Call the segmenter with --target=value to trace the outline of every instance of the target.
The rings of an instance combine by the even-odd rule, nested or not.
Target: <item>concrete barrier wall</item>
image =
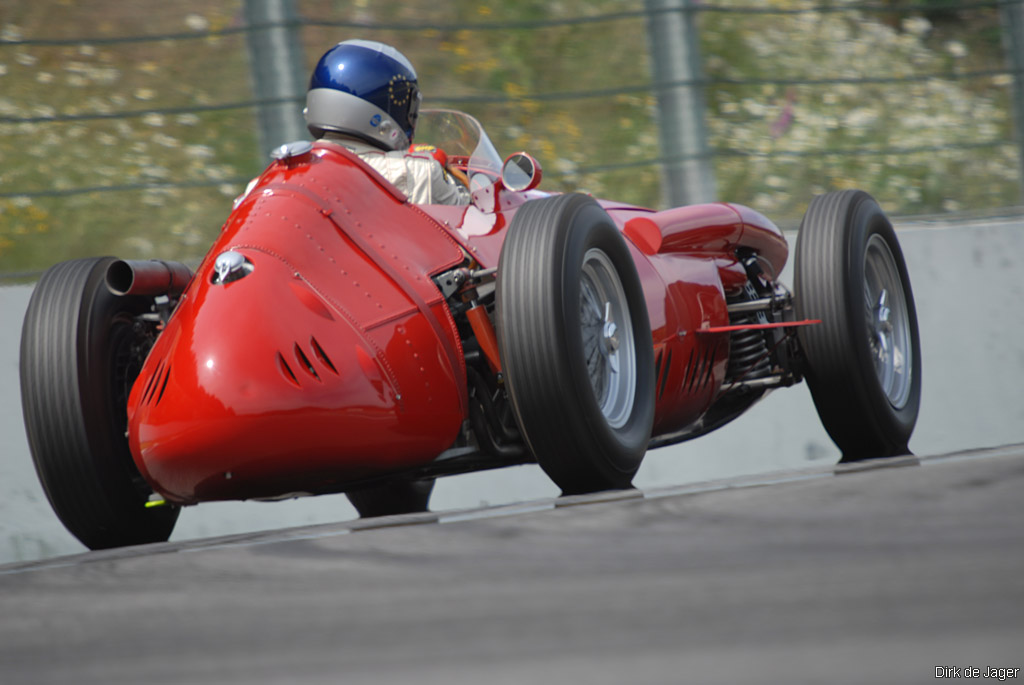
[[[964,224],[937,223],[901,224],[898,228],[914,288],[922,336],[924,387],[921,414],[910,448],[921,455],[1024,441],[1024,270],[1017,264],[1024,254],[1024,221],[994,220]],[[820,425],[805,385],[775,392],[734,423],[711,435],[649,453],[635,483],[644,488],[835,462],[839,454]],[[5,439],[0,460],[0,563],[40,558],[85,550],[56,519],[36,478],[22,425],[18,371],[20,328],[32,287],[0,288],[0,428]],[[188,508],[181,515],[174,540],[346,519],[356,515],[343,496],[327,496],[279,503],[217,503]],[[437,484],[432,507],[448,509],[509,502],[557,494],[557,490],[535,465],[444,479]],[[792,283],[792,273],[783,273],[784,282]]]

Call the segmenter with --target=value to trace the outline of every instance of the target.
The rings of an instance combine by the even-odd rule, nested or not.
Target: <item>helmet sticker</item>
[[[370,120],[370,124],[372,127],[376,127],[381,124],[382,118],[380,114],[374,114]]]
[[[391,77],[388,86],[388,90],[389,100],[392,104],[400,107],[409,104],[415,86],[403,74],[396,74]]]

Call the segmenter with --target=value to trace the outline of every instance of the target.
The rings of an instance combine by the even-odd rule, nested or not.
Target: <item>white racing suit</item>
[[[465,205],[470,202],[469,190],[448,173],[430,153],[395,151],[388,152],[364,142],[350,139],[326,138],[331,142],[342,145],[359,156],[407,196],[410,202],[416,204],[432,204]]]

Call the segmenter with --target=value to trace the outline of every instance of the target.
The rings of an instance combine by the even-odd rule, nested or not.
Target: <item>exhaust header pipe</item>
[[[106,273],[106,285],[114,295],[137,295],[154,296],[165,295],[172,298],[181,294],[191,279],[192,271],[183,263],[158,260],[117,260],[110,264]]]

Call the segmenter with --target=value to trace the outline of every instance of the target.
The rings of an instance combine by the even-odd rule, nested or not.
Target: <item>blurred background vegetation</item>
[[[104,0],[0,0],[0,271],[8,279],[31,274],[63,259],[102,253],[134,258],[197,259],[216,235],[235,197],[268,160],[258,140],[242,0],[185,0],[169,3]],[[750,205],[785,226],[795,226],[813,194],[854,186],[869,190],[894,215],[988,211],[1021,204],[1021,172],[1012,114],[1014,72],[1007,65],[999,3],[907,0],[865,4],[848,0],[713,1],[700,5],[698,18],[707,91],[707,120],[719,198]],[[296,0],[306,67],[337,41],[357,37],[391,42],[408,55],[418,69],[426,106],[454,106],[478,116],[502,154],[525,148],[539,158],[545,170],[544,189],[588,191],[603,197],[660,208],[659,143],[642,0],[452,0],[443,4],[400,0]]]

